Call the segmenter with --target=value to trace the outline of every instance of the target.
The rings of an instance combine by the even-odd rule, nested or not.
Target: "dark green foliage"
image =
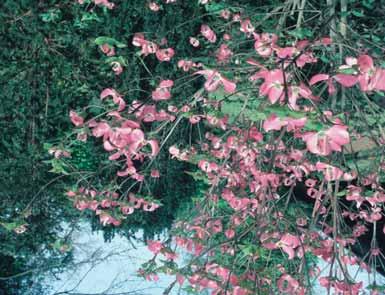
[[[169,64],[157,62],[154,57],[145,58],[143,62],[152,71],[154,82],[143,79],[148,73],[135,53],[137,49],[130,44],[134,32],[151,32],[147,37],[157,42],[166,37],[179,56],[190,55],[190,48],[187,42],[189,36],[198,33],[199,29],[193,22],[177,30],[176,26],[199,15],[197,3],[187,3],[168,8],[159,14],[149,15],[144,6],[134,1],[116,1],[118,9],[107,11],[99,7],[78,5],[75,1],[33,1],[29,0],[13,1],[9,0],[0,2],[0,58],[1,62],[0,77],[1,98],[0,109],[0,222],[5,224],[19,221],[28,225],[26,233],[18,235],[12,230],[0,227],[0,277],[12,276],[25,272],[23,276],[10,280],[0,281],[0,288],[8,294],[26,294],[33,277],[62,261],[64,254],[57,253],[50,245],[58,241],[57,233],[61,231],[58,223],[75,218],[69,209],[72,205],[63,195],[64,187],[71,183],[69,176],[63,177],[47,172],[52,168],[44,162],[50,158],[43,143],[56,144],[69,136],[73,127],[70,123],[68,115],[70,109],[79,109],[91,103],[95,106],[89,110],[96,116],[100,111],[99,92],[106,87],[115,87],[124,94],[127,102],[137,99],[147,99],[158,77],[177,78],[171,74],[176,70]],[[136,215],[122,230],[148,228],[150,236],[170,225],[174,210],[179,200],[188,196],[193,188],[188,176],[183,175],[184,166],[168,164],[166,169],[169,175],[153,185],[157,188],[156,195],[172,206],[162,208],[158,215]],[[101,150],[95,149],[92,144],[74,142],[70,145],[73,157],[67,161],[76,171],[95,171],[107,155]],[[126,48],[117,49],[117,55],[124,59],[127,68],[120,77],[114,75],[106,57],[101,53],[94,41],[99,36],[107,36],[126,44]],[[32,254],[51,252],[50,259],[36,256],[31,262]],[[186,184],[176,189],[168,177]],[[42,294],[35,284],[30,294]],[[190,88],[184,87],[181,93],[186,95]]]

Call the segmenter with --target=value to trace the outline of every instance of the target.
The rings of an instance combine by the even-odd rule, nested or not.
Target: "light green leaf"
[[[119,48],[123,48],[128,46],[127,45],[114,39],[110,37],[101,36],[101,37],[96,38],[94,42],[96,43],[94,44],[101,46],[99,45],[107,44],[111,46],[115,46]]]

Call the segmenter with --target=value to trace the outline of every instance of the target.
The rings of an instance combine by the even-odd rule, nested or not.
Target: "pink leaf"
[[[226,93],[231,93],[235,92],[236,88],[236,83],[233,82],[223,77],[221,77],[221,81],[223,85],[224,89]]]
[[[78,127],[84,124],[84,119],[75,112],[76,111],[71,110],[69,115],[72,123],[77,127]]]
[[[355,85],[358,81],[357,77],[356,77],[352,75],[342,74],[338,74],[334,76],[334,79],[343,86],[346,87],[351,87]]]
[[[215,32],[207,25],[202,25],[201,28],[201,34],[211,43],[215,43],[217,38]]]
[[[157,254],[162,250],[164,246],[163,245],[160,241],[157,241],[149,240],[147,244],[148,245],[148,249],[155,254]]]
[[[319,82],[324,81],[329,79],[329,75],[325,74],[316,74],[318,75],[314,75],[310,80],[309,84],[312,85],[313,85]]]
[[[112,96],[114,98],[117,96],[119,96],[117,92],[113,89],[111,88],[107,88],[103,90],[100,95],[100,98],[103,99],[109,96]]]
[[[152,151],[151,156],[154,157],[159,153],[159,148],[158,141],[154,140],[148,140],[147,142],[151,147]]]
[[[172,48],[168,48],[166,49],[160,49],[156,51],[156,56],[159,61],[170,61],[171,59],[174,55],[175,54],[173,49]]]
[[[174,85],[172,84],[174,84],[172,80],[162,80],[159,85],[156,89],[156,90],[152,92],[152,96],[153,100],[157,101],[162,100],[167,100],[171,98],[170,88]]]
[[[281,128],[287,124],[285,121],[281,121],[281,119],[274,114],[272,114],[269,118],[264,121],[263,125],[263,129],[267,132],[273,130],[281,130]]]
[[[362,55],[358,58],[357,62],[359,66],[360,71],[366,73],[373,70],[374,66],[373,60],[370,56],[366,55]]]
[[[374,87],[376,90],[385,91],[385,69],[377,69],[375,73],[375,82]],[[374,81],[374,78],[373,79]]]

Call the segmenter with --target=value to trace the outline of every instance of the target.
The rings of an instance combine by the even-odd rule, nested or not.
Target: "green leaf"
[[[360,10],[354,10],[351,12],[354,16],[359,17],[364,17],[364,15],[362,11]]]
[[[205,5],[205,8],[207,12],[212,13],[218,12],[226,8],[225,4],[221,3],[216,3],[212,2],[210,3]]]
[[[110,37],[101,36],[101,37],[96,38],[94,42],[96,43],[94,44],[101,46],[99,45],[107,44],[111,46],[115,46],[119,48],[123,48],[128,46],[127,45],[114,39]]]
[[[221,109],[223,113],[229,115],[229,118],[232,123],[237,116],[238,116],[242,109],[243,103],[242,103],[238,101],[225,101],[222,103],[222,107]]]
[[[342,197],[346,195],[347,191],[345,190],[339,192],[335,195],[338,197]]]
[[[309,118],[305,126],[305,130],[312,131],[316,131],[318,132],[324,129],[324,127],[319,121],[310,119],[309,121]]]
[[[300,28],[288,32],[288,34],[299,39],[301,39],[308,38],[313,36],[313,32],[310,30],[306,28]]]
[[[61,14],[60,10],[54,9],[50,9],[48,12],[40,14],[41,20],[48,23],[49,22],[54,22],[60,19],[61,15]]]
[[[198,171],[196,172],[192,172],[186,171],[185,173],[189,175],[196,181],[202,181],[207,184],[209,184],[209,182],[207,178],[207,176],[205,176],[202,172]]]
[[[320,56],[320,59],[325,63],[329,63],[330,61],[330,60],[327,56],[323,55],[324,56]]]
[[[344,69],[339,69],[338,72],[339,73],[350,75],[355,74],[357,71],[353,68],[348,68]]]
[[[8,231],[12,231],[18,227],[26,223],[22,222],[24,221],[18,220],[16,221],[7,223],[5,222],[0,223],[0,225],[1,225]]]

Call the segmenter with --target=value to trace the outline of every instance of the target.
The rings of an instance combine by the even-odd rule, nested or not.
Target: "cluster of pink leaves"
[[[206,213],[200,210],[200,216],[189,222],[179,223],[176,227],[182,228],[181,232],[188,233],[188,237],[176,237],[176,244],[183,247],[189,252],[198,257],[204,254],[214,258],[226,255],[235,256],[237,252],[237,246],[231,243],[237,239],[237,235],[241,235],[247,231],[243,225],[248,224],[248,220],[259,220],[258,228],[254,229],[254,243],[259,240],[260,246],[270,250],[280,250],[286,253],[288,259],[303,258],[305,253],[309,252],[331,262],[333,255],[333,242],[326,239],[316,231],[306,229],[307,220],[303,218],[297,218],[297,235],[285,232],[278,232],[279,225],[284,219],[284,211],[273,212],[273,205],[281,199],[278,192],[282,186],[293,187],[296,182],[306,181],[309,196],[315,199],[313,212],[318,212],[322,215],[327,216],[329,211],[325,205],[324,200],[327,196],[327,190],[322,188],[324,183],[317,189],[317,172],[324,173],[324,181],[333,181],[346,174],[333,171],[339,168],[320,162],[313,164],[305,158],[306,152],[293,149],[288,151],[283,142],[276,143],[279,147],[273,163],[274,172],[265,172],[256,168],[271,164],[272,159],[263,156],[264,151],[275,149],[266,145],[263,140],[263,136],[254,126],[247,130],[233,129],[234,134],[224,139],[208,133],[205,137],[210,141],[210,146],[203,145],[202,149],[207,152],[212,160],[199,160],[198,166],[206,175],[215,193],[209,193],[206,201],[214,207],[208,206]],[[212,289],[212,294],[221,294],[229,279],[220,284],[221,280],[210,281],[206,278],[211,277],[209,272],[200,269],[188,277],[189,282],[200,290],[204,288]],[[281,266],[282,275],[275,284],[281,292],[287,292],[291,294],[305,294],[306,289]],[[229,219],[211,217],[209,212],[219,204],[221,200],[225,201],[234,212],[228,213]],[[245,273],[239,278],[230,280],[230,285],[234,286],[233,293],[241,287],[235,282],[239,281],[253,283],[257,280],[253,269],[249,273]],[[342,246],[355,243],[355,239],[347,239],[337,238],[337,243]],[[264,278],[259,278],[259,286],[271,286],[273,282]],[[219,240],[225,241],[216,248],[206,242]],[[353,259],[348,262],[367,267],[363,262],[357,259]],[[190,155],[195,155],[195,151],[177,159],[188,161]],[[180,151],[174,147],[169,152],[175,156],[180,155]],[[325,227],[325,233],[330,234],[330,227]],[[220,261],[210,261],[222,267]],[[342,286],[344,282],[340,282],[334,286]],[[226,183],[220,190],[220,183]],[[245,290],[243,294],[252,294]],[[348,256],[342,256],[346,261]],[[345,288],[350,288],[345,284]]]
[[[78,190],[74,191],[71,190],[67,192],[67,196],[72,199],[75,207],[81,211],[88,209],[94,211],[97,216],[99,216],[100,221],[103,226],[111,224],[118,227],[126,216],[132,214],[136,210],[142,209],[144,211],[152,212],[160,206],[156,203],[150,202],[140,197],[136,197],[132,192],[127,199],[121,198],[117,192],[107,191],[97,191],[93,189],[88,189],[81,186]]]
[[[123,157],[126,164],[124,169],[117,172],[118,177],[129,176],[139,181],[143,181],[144,177],[134,166],[134,160],[142,162],[147,158],[153,158],[159,153],[159,145],[157,139],[146,139],[144,131],[141,128],[141,122],[168,121],[173,121],[175,117],[163,110],[158,112],[154,105],[149,105],[143,104],[137,101],[133,101],[131,105],[127,106],[123,98],[118,92],[113,89],[107,88],[101,92],[100,98],[103,100],[111,97],[113,102],[118,108],[107,113],[107,119],[98,120],[92,119],[85,124],[83,118],[73,111],[70,112],[70,117],[73,124],[78,127],[83,127],[78,135],[78,139],[87,140],[88,133],[97,138],[102,138],[104,149],[108,152],[113,152],[108,159],[112,161],[121,161]],[[143,150],[146,146],[150,147],[150,152]],[[124,117],[125,114],[130,114],[131,118]]]
[[[313,41],[299,40],[288,46],[281,46],[284,42],[272,33],[258,33],[249,18],[223,10],[219,15],[238,29],[247,39],[252,41],[255,58],[244,61],[256,68],[251,75],[236,81],[229,80],[219,67],[230,63],[234,54],[231,48],[232,35],[226,31],[221,37],[207,24],[200,25],[200,34],[212,47],[220,40],[224,41],[214,53],[219,68],[211,67],[184,59],[178,60],[178,67],[187,72],[204,76],[206,80],[203,86],[208,93],[217,91],[220,86],[229,95],[236,94],[238,81],[243,86],[249,81],[253,87],[259,88],[259,95],[267,98],[269,102],[305,114],[302,118],[281,117],[274,113],[260,124],[229,124],[227,116],[219,117],[213,116],[210,111],[219,109],[219,103],[202,96],[198,98],[208,112],[193,114],[195,106],[186,104],[179,108],[170,104],[167,111],[157,110],[157,106],[134,101],[128,108],[128,113],[123,114],[127,103],[114,89],[105,89],[100,98],[111,97],[118,108],[107,115],[108,120],[91,120],[85,124],[82,117],[71,110],[70,117],[74,125],[82,129],[82,140],[88,127],[93,136],[102,138],[105,150],[112,153],[110,160],[115,161],[124,156],[125,166],[117,175],[130,177],[140,182],[146,177],[133,166],[133,160],[143,161],[147,158],[154,158],[159,150],[156,139],[147,140],[140,124],[144,122],[174,121],[176,113],[193,113],[188,117],[191,124],[202,123],[215,131],[206,133],[205,138],[196,147],[182,148],[173,145],[169,150],[171,157],[183,161],[196,162],[199,170],[207,179],[210,187],[202,204],[197,207],[198,216],[190,220],[183,220],[175,225],[174,244],[195,256],[190,263],[175,271],[176,279],[181,285],[186,281],[197,290],[210,289],[212,294],[253,294],[254,287],[290,294],[305,294],[309,288],[301,276],[305,268],[305,254],[310,253],[332,264],[337,259],[346,264],[357,265],[370,271],[370,267],[344,249],[355,244],[356,238],[366,233],[368,224],[374,224],[382,218],[382,204],[385,200],[385,194],[381,191],[376,175],[357,178],[357,173],[332,162],[329,156],[343,151],[344,146],[351,142],[348,127],[328,110],[318,117],[325,122],[321,130],[308,131],[307,126],[308,116],[321,99],[312,93],[314,85],[325,80],[331,95],[337,91],[335,81],[343,87],[352,87],[357,84],[362,92],[385,91],[385,70],[375,66],[372,58],[367,55],[346,58],[346,64],[337,69],[335,74],[316,74],[307,82],[298,80],[291,70],[294,66],[299,69],[318,62],[315,52],[318,48],[331,45],[331,39],[327,37]],[[308,196],[315,200],[311,218],[315,220],[327,219],[333,209],[329,203],[334,194],[330,190],[330,184],[341,180],[350,181],[354,179],[357,183],[348,185],[346,200],[355,202],[358,211],[344,210],[343,216],[355,222],[351,236],[337,232],[326,222],[319,222],[320,230],[308,226],[309,216],[299,216],[293,225],[285,217],[285,200],[290,200],[292,188],[299,182],[305,182]],[[239,269],[232,269],[219,257],[234,258],[239,254],[242,239],[249,240],[268,251],[282,252],[282,257],[298,262],[298,271],[293,273],[281,265],[276,267],[281,274],[274,280],[255,269],[249,268],[241,273]],[[154,54],[160,62],[171,61],[175,53],[172,48],[160,48],[168,43],[164,39],[159,44],[146,40],[143,33],[136,33],[131,44],[141,48],[141,55],[146,56]],[[318,279],[324,288],[332,288],[338,294],[358,294],[362,287],[362,282],[354,283],[345,278],[323,277]],[[154,101],[166,101],[171,99],[174,81],[167,79],[161,80],[151,96]],[[150,241],[148,247],[156,255],[161,254],[170,260],[176,260],[176,254],[159,241]],[[79,209],[105,208],[99,201],[96,207],[91,202],[79,199],[75,203]],[[201,47],[199,36],[191,36],[190,43],[193,47]],[[157,12],[160,8],[156,2],[149,2],[149,8]],[[140,272],[149,279],[156,279],[156,273]],[[377,248],[372,248],[370,255],[375,257],[381,254]],[[308,275],[315,278],[320,273],[314,268]],[[106,55],[113,54],[112,48],[101,48]],[[261,259],[256,252],[250,259],[254,261]],[[160,172],[152,171],[149,177],[158,177]],[[114,220],[104,218],[102,222],[114,224]],[[289,189],[289,195],[282,196],[282,189]],[[122,206],[110,200],[109,207]],[[144,146],[150,146],[151,152],[144,151]],[[71,197],[77,197],[79,193],[71,193]],[[195,161],[197,154],[200,160]]]
[[[336,81],[345,87],[352,87],[358,83],[362,92],[379,91],[385,91],[385,69],[375,67],[373,60],[371,57],[365,54],[358,57],[359,58],[347,57],[346,60],[346,64],[339,67],[338,71],[341,72],[331,76],[328,74],[318,74],[312,77],[309,84],[313,85],[322,81],[327,81],[329,95],[335,93],[336,89],[332,81]],[[352,72],[350,74],[345,74],[344,71]]]
[[[166,39],[162,39],[160,45],[160,46],[154,42],[146,40],[143,33],[136,33],[133,38],[132,44],[137,47],[141,47],[141,55],[146,56],[150,54],[155,54],[157,58],[159,61],[164,62],[162,61],[168,62],[171,60],[175,53],[173,48],[161,48],[159,47],[167,44],[167,40]]]

